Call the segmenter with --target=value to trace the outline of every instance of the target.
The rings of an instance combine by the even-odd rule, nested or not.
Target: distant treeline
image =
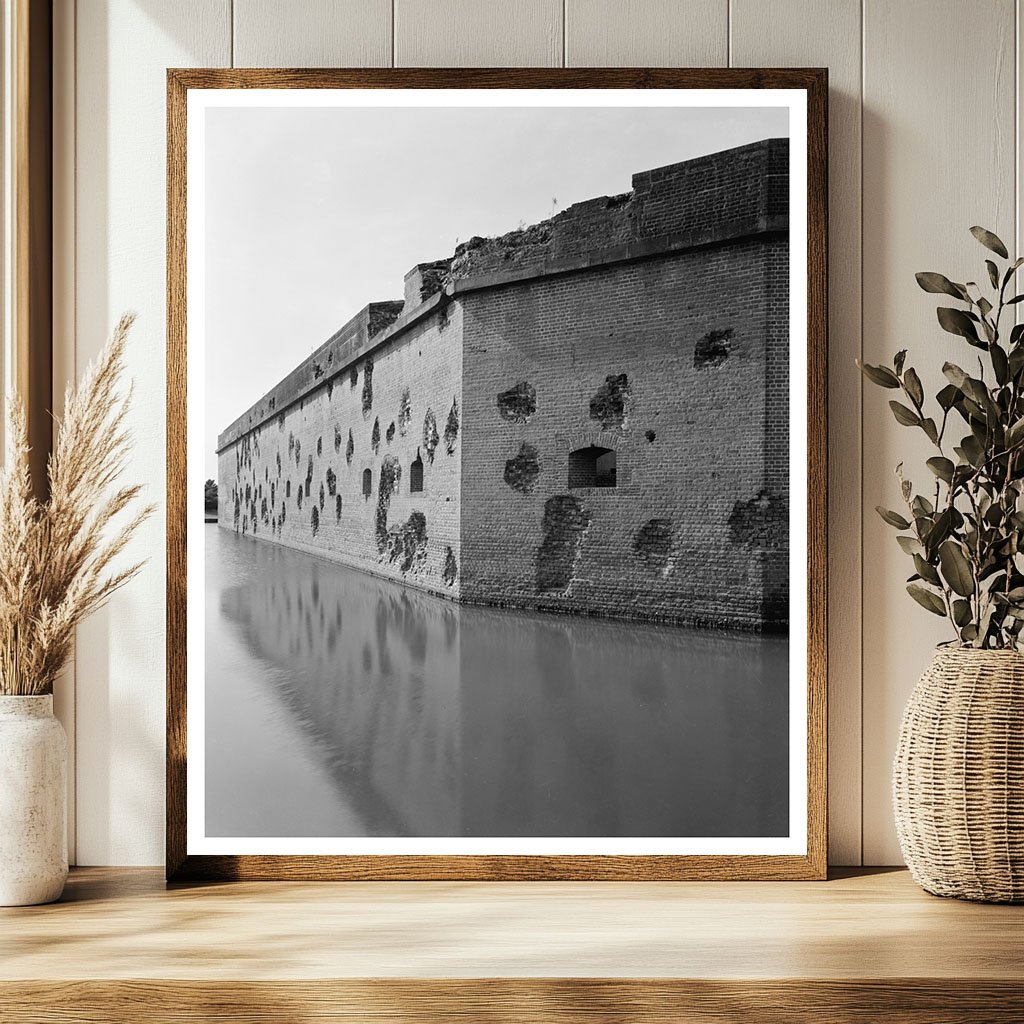
[[[217,482],[212,479],[208,479],[205,483],[204,491],[205,507],[206,513],[212,514],[216,514],[218,510],[218,487]]]

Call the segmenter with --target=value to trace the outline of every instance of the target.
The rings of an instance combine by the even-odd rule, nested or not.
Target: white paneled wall
[[[852,367],[861,350],[861,63],[860,0],[829,0],[829,18],[820,18],[821,0],[733,0],[730,45],[731,67],[824,66],[829,67],[830,161],[830,315],[829,319],[830,397],[830,541],[833,551],[840,552],[842,570],[831,573],[829,600],[830,621],[829,650],[830,674],[829,771],[830,855],[834,863],[859,863],[861,852],[860,802],[861,796],[861,593],[851,582],[859,579],[861,566],[860,448],[860,388]]]
[[[728,32],[729,4],[720,0],[690,0],[674,3],[669,0],[635,0],[627,4],[619,0],[565,0],[566,67],[723,67],[728,65]]]
[[[130,471],[160,501],[164,484],[164,74],[170,66],[828,66],[831,74],[831,216],[830,415],[831,420],[830,855],[834,864],[893,863],[900,858],[890,821],[888,772],[901,707],[941,632],[902,592],[907,568],[871,509],[893,498],[891,465],[922,454],[912,433],[889,422],[881,395],[863,392],[853,358],[881,361],[903,346],[928,381],[951,348],[933,325],[932,301],[914,287],[913,271],[936,268],[962,279],[975,275],[980,253],[966,231],[975,222],[991,227],[1010,243],[1024,239],[1020,208],[1021,0],[60,0],[56,43],[57,389],[87,362],[123,309],[136,308],[141,316],[129,358],[136,385],[134,424],[138,448]],[[74,743],[73,821],[79,863],[160,863],[163,855],[164,533],[161,511],[134,544],[149,566],[81,635],[75,667],[63,683],[58,703]]]
[[[491,67],[518,66],[553,67],[563,65],[564,43],[563,0],[423,0],[394,0],[394,64],[400,67]]]
[[[942,379],[938,370],[946,359],[963,361],[963,348],[934,325],[935,298],[917,290],[912,276],[919,270],[940,270],[956,280],[981,280],[983,251],[967,232],[971,224],[989,227],[1010,244],[1014,236],[1018,189],[1015,134],[1018,124],[1016,84],[1016,12],[1013,0],[866,0],[863,144],[864,355],[868,362],[879,363],[898,348],[908,348],[908,364],[928,368],[920,374],[926,386]],[[864,433],[863,693],[864,857],[867,863],[885,863],[899,858],[886,803],[890,765],[901,709],[934,644],[947,638],[941,620],[909,603],[905,593],[906,561],[873,508],[899,499],[891,468],[900,460],[917,467],[930,454],[922,432],[896,427],[883,412],[885,403],[877,389],[865,395]]]
[[[75,741],[73,756],[77,861],[86,864],[163,862],[165,537],[163,509],[165,453],[165,68],[177,66],[223,66],[231,63],[231,0],[126,0],[68,0],[55,6],[60,17],[74,17],[74,146],[57,157],[55,192],[60,197],[73,196],[74,267],[67,269],[59,259],[58,301],[73,303],[74,319],[55,340],[55,366],[84,370],[123,311],[134,308],[139,315],[127,358],[135,388],[131,426],[137,444],[127,477],[148,484],[148,497],[161,506],[134,541],[129,555],[149,559],[143,573],[80,629],[73,674]]]

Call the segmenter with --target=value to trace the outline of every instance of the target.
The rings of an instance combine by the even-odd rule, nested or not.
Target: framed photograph
[[[167,870],[169,879],[791,879],[824,877],[826,866],[826,72],[822,70],[199,70],[168,72],[168,705]]]

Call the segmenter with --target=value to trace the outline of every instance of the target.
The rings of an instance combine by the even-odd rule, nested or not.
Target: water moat
[[[284,546],[206,525],[206,835],[228,837],[596,837],[785,836],[788,822],[788,641],[782,638],[693,631],[675,627],[458,605]]]

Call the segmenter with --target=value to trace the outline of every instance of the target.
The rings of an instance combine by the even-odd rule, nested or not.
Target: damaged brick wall
[[[461,395],[461,314],[457,309],[449,311],[449,328],[441,333],[436,315],[411,326],[354,364],[356,383],[348,387],[352,368],[333,359],[329,370],[301,400],[278,409],[284,420],[265,422],[219,453],[219,474],[228,495],[240,484],[242,502],[224,501],[219,522],[224,527],[238,531],[253,534],[253,519],[243,497],[246,485],[256,497],[255,537],[293,546],[451,597],[459,594],[458,578],[451,577],[451,560],[460,561],[460,467],[458,435],[452,439],[453,455],[447,454],[443,443],[433,462],[423,457],[424,443],[421,429],[430,408],[448,411]],[[398,468],[383,522],[378,521],[379,488],[385,463]],[[261,520],[258,487],[262,483],[268,496],[271,483],[280,497],[265,523]],[[423,490],[410,494],[410,466],[419,457],[422,461]],[[362,495],[363,470],[370,470],[371,497]]]
[[[527,495],[532,493],[541,472],[538,449],[530,443],[522,442],[518,452],[505,462],[504,480],[506,484],[514,490]]]
[[[499,413],[503,419],[516,423],[528,423],[536,410],[536,388],[528,381],[521,381],[509,389],[498,394],[496,400]]]
[[[603,429],[624,427],[626,418],[626,406],[630,396],[629,378],[626,372],[607,376],[590,401],[590,417],[600,423]]]
[[[675,542],[673,521],[669,518],[652,518],[643,523],[638,529],[633,540],[633,551],[638,558],[666,575],[674,569],[673,553]]]
[[[698,369],[704,368],[717,369],[728,359],[731,350],[732,328],[713,329],[699,339],[695,344],[693,366]]]
[[[583,253],[621,246],[636,237],[634,223],[635,211],[629,193],[625,196],[601,197],[570,206],[547,221],[508,233],[496,238],[475,237],[458,246],[451,267],[451,274],[455,279],[534,267],[546,261],[571,258]]]
[[[569,494],[559,494],[545,500],[541,528],[543,535],[535,556],[536,592],[542,598],[552,594],[563,597],[570,596],[579,563],[585,538],[593,518],[591,513],[583,504],[580,498]]]
[[[592,253],[650,239],[675,236],[688,238],[699,244],[718,236],[763,230],[771,218],[786,218],[788,196],[788,139],[773,139],[632,175],[631,192],[591,199],[568,207],[550,219],[495,238],[475,237],[458,246],[449,273],[456,279],[539,267],[548,262],[574,259]]]
[[[501,289],[468,293],[462,300],[467,331],[463,389],[462,556],[459,563],[463,600],[750,629],[783,627],[786,619],[769,587],[779,571],[778,549],[735,536],[729,524],[734,507],[776,484],[787,472],[786,382],[778,373],[788,363],[785,325],[770,334],[765,325],[787,315],[769,284],[780,243],[768,238],[528,281]],[[568,488],[570,453],[583,449],[615,450],[617,462],[616,487]],[[530,418],[507,413],[524,380],[532,386]],[[765,423],[781,414],[781,421],[767,434]]]
[[[404,286],[404,304],[406,309],[412,309],[441,291],[447,281],[452,261],[450,257],[445,259],[416,265],[405,275]]]
[[[371,339],[393,323],[401,313],[404,305],[402,300],[371,304],[368,320],[367,335]]]
[[[419,265],[407,275],[405,303],[372,303],[227,430],[220,458],[221,526],[304,548],[434,592],[472,602],[757,629],[786,626],[786,538],[756,525],[756,510],[788,506],[788,376],[787,244],[783,235],[785,143],[771,142],[634,175],[632,192],[577,204],[548,221],[496,239],[471,239],[449,260]],[[613,246],[655,240],[643,259],[591,260]],[[385,462],[398,468],[381,517],[380,482]],[[569,477],[570,458],[595,458],[594,473]],[[580,256],[570,271],[554,274],[544,268]]]
[[[788,333],[789,281],[789,251],[787,243],[776,240],[766,246],[766,301],[764,329],[767,338],[764,469],[765,488],[785,509],[789,508],[789,463],[788,456],[789,434],[789,391],[790,387]],[[762,551],[763,618],[766,623],[782,626],[789,621],[789,592],[783,582],[788,574],[789,554],[788,529],[782,533],[780,542]]]

